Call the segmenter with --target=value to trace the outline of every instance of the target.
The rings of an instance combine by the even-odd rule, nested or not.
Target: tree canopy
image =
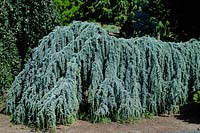
[[[194,0],[190,1],[182,0],[184,1],[176,0],[115,0],[76,0],[72,2],[71,0],[54,0],[58,12],[61,16],[61,20],[63,23],[63,25],[69,25],[73,20],[88,21],[94,21],[99,22],[103,24],[110,24],[115,25],[121,27],[121,36],[127,38],[140,36],[149,35],[165,41],[187,41],[192,38],[198,39],[200,35],[198,15],[198,3]]]

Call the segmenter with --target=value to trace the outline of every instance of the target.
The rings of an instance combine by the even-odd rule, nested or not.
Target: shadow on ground
[[[200,124],[200,104],[196,103],[190,103],[186,104],[180,107],[180,115],[175,116],[176,118],[182,120],[186,122],[197,124]]]

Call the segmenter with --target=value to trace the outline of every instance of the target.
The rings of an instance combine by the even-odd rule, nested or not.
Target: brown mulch
[[[193,122],[187,120],[183,120],[185,119],[179,115],[174,115],[176,116],[157,116],[152,119],[146,119],[140,120],[132,124],[128,123],[122,124],[114,122],[108,123],[100,123],[92,124],[92,123],[80,120],[77,121],[73,124],[69,126],[58,126],[56,132],[61,133],[200,133],[200,124],[196,122],[192,123]],[[13,124],[8,121],[10,121],[9,116],[4,115],[0,113],[0,133],[22,133],[37,132],[32,129],[22,125],[13,125]]]

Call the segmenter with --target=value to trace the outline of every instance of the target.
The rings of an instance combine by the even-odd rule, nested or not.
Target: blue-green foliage
[[[198,40],[193,40],[183,43],[164,42],[148,37],[133,38],[131,39],[116,38],[107,34],[104,30],[97,25],[92,23],[82,22],[75,21],[73,24],[67,27],[58,27],[47,36],[40,40],[40,45],[34,49],[32,57],[26,65],[24,69],[16,78],[8,94],[7,109],[7,113],[13,115],[13,121],[17,123],[34,124],[38,127],[43,128],[55,126],[58,123],[65,124],[72,120],[77,118],[77,114],[82,111],[80,105],[86,105],[91,121],[97,121],[102,117],[109,117],[113,120],[121,120],[133,118],[142,117],[148,112],[157,114],[169,111],[174,111],[178,105],[186,103],[188,98],[188,94],[200,88],[200,44]]]

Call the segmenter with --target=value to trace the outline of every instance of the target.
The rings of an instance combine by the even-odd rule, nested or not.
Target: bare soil
[[[92,123],[80,120],[77,121],[73,124],[69,126],[64,126],[62,125],[57,127],[56,132],[61,133],[200,133],[200,123],[196,120],[197,118],[182,117],[181,115],[175,115],[173,116],[157,116],[151,119],[145,119],[134,122],[136,123],[128,124],[129,123],[122,124],[114,122],[108,123],[100,123],[92,124]],[[22,125],[14,125],[10,123],[9,116],[4,115],[0,113],[0,133],[24,133],[37,132],[32,129]],[[52,131],[48,131],[46,132],[50,132]],[[43,131],[38,131],[41,132]]]

